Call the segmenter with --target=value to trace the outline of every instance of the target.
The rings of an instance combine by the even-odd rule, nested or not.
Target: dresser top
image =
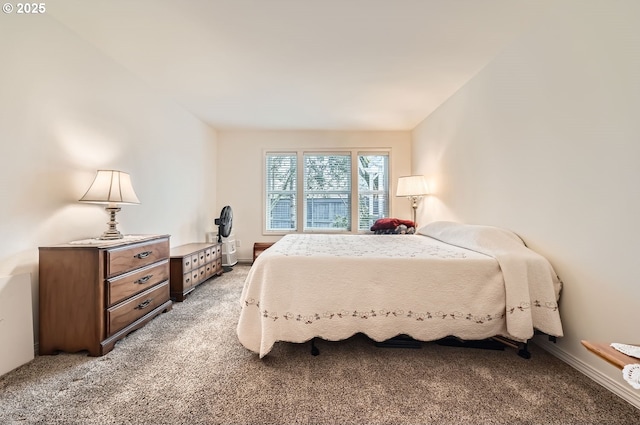
[[[149,241],[157,239],[168,238],[171,236],[167,235],[124,235],[122,239],[109,240],[105,240],[94,238],[72,241],[67,243],[45,247],[40,247],[40,249],[53,248],[72,248],[76,247],[83,248],[93,247],[98,249],[111,248]]]
[[[171,248],[170,255],[172,257],[180,257],[192,254],[198,251],[217,245],[217,243],[214,242],[210,243],[191,243],[183,245],[178,246]]]

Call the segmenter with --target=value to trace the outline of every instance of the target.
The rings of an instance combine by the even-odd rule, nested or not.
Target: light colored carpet
[[[521,359],[512,349],[500,351],[450,347],[427,343],[420,349],[377,348],[363,335],[340,342],[317,342],[322,354],[311,357],[309,344],[278,343],[272,352],[262,360],[242,347],[235,336],[241,289],[249,266],[236,266],[233,270],[200,286],[186,300],[118,343],[112,352],[97,359],[80,353],[38,357],[32,362],[0,378],[0,424],[424,424],[640,424],[640,411],[536,346],[531,346],[532,360]]]

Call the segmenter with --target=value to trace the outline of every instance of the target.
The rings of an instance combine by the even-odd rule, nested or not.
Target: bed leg
[[[314,356],[316,356],[320,354],[319,350],[316,346],[315,343],[316,339],[315,337],[311,339],[311,354]]]
[[[530,359],[531,358],[531,354],[528,350],[528,345],[525,341],[525,343],[519,343],[518,346],[518,355],[526,359]]]

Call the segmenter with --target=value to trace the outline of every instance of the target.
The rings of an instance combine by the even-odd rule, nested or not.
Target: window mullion
[[[357,149],[356,150],[351,151],[351,224],[350,233],[359,233],[359,161]]]
[[[305,190],[304,167],[304,153],[300,149],[297,153],[297,195],[298,201],[296,206],[297,212],[296,228],[296,232],[304,232],[305,224],[305,219],[306,219],[304,210],[305,204]]]

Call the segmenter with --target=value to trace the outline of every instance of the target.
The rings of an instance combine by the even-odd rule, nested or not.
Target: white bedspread
[[[469,340],[482,339],[497,335],[523,341],[533,336],[534,328],[555,336],[563,336],[557,305],[560,283],[547,260],[527,248],[517,236],[501,229],[444,222],[436,222],[423,228],[420,235],[287,235],[259,256],[250,270],[241,296],[242,308],[237,329],[239,340],[248,349],[265,356],[277,341],[304,342],[316,337],[331,340],[343,340],[361,331],[378,342],[404,333],[424,342],[452,335]]]

